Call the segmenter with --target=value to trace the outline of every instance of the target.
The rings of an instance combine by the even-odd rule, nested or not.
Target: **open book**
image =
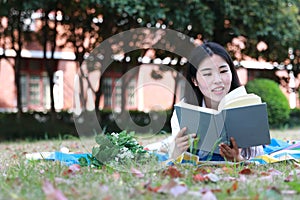
[[[219,153],[218,144],[222,142],[230,144],[230,137],[234,137],[239,147],[240,148],[244,148],[261,145],[268,144],[270,143],[270,138],[267,108],[266,103],[262,103],[261,98],[254,94],[248,94],[243,86],[237,88],[226,95],[219,104],[218,110],[211,109],[188,104],[183,102],[180,102],[174,106],[180,127],[180,128],[187,127],[187,133],[196,133],[199,140],[198,145],[198,149],[203,151],[210,152]]]

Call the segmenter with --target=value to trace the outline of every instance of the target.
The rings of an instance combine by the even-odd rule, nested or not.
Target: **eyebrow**
[[[204,68],[199,71],[209,71],[213,69],[210,68]],[[222,64],[219,68],[219,69],[226,68],[229,66],[225,64],[223,66]]]
[[[218,68],[227,68],[228,66],[229,65],[224,65],[226,64],[222,65]]]
[[[199,71],[209,71],[213,69],[210,68],[204,68]]]

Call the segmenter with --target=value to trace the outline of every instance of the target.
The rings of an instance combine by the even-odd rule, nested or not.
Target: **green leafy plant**
[[[127,131],[123,131],[119,133],[103,134],[98,134],[95,138],[97,145],[92,148],[92,155],[88,157],[90,160],[92,165],[99,167],[105,164],[112,162],[123,162],[127,159],[131,159],[139,157],[147,152],[137,141],[134,137],[134,132],[127,133]]]

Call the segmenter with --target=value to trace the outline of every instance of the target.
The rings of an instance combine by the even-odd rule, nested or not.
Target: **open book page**
[[[261,99],[260,97],[256,95],[251,93],[252,94],[249,94],[232,99],[225,103],[224,108],[233,108],[237,107],[253,105],[262,103]]]
[[[242,96],[247,95],[247,94],[246,90],[244,86],[241,86],[237,88],[228,93],[220,102],[218,108],[219,112],[220,111],[225,107],[226,102],[231,101],[229,100],[234,99],[240,96]]]

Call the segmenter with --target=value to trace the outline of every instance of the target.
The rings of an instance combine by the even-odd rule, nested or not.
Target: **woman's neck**
[[[213,109],[218,110],[218,108],[219,102],[212,101],[211,99],[206,98],[205,97],[203,102],[205,105],[205,107]]]

